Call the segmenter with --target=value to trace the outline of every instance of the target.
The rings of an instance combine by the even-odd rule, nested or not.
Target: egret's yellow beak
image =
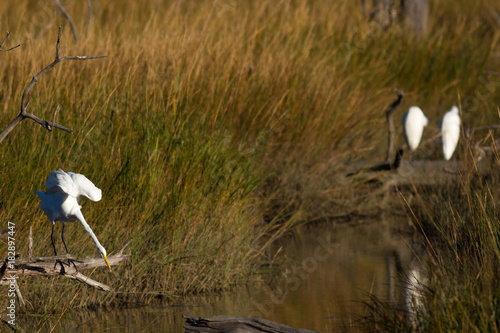
[[[103,254],[103,257],[110,271],[111,271],[111,268],[108,260],[106,256],[106,255]]]

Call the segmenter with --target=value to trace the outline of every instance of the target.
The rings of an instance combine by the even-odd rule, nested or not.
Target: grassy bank
[[[108,252],[115,251],[131,238],[132,261],[112,272],[97,270],[90,277],[111,286],[117,293],[105,294],[63,279],[22,279],[20,287],[34,312],[51,312],[70,307],[84,307],[122,302],[129,304],[148,303],[159,295],[170,296],[212,290],[242,281],[255,272],[262,247],[261,236],[276,233],[278,222],[288,226],[344,213],[363,212],[363,198],[352,202],[351,185],[337,182],[335,176],[346,164],[359,160],[383,158],[385,144],[385,120],[382,112],[393,99],[393,87],[407,92],[401,110],[418,103],[432,122],[423,140],[433,137],[443,113],[460,98],[475,96],[485,69],[499,68],[498,28],[490,13],[497,6],[485,1],[479,3],[440,1],[432,5],[429,30],[433,32],[421,39],[411,38],[398,25],[384,32],[362,17],[359,3],[350,1],[326,2],[317,1],[199,2],[160,1],[95,3],[89,33],[85,39],[86,3],[67,1],[66,6],[79,28],[81,42],[74,43],[69,28],[52,5],[25,0],[0,3],[1,27],[13,31],[9,43],[23,43],[20,49],[0,54],[0,123],[6,126],[18,111],[21,93],[33,75],[53,60],[58,24],[65,23],[62,55],[107,55],[105,59],[60,64],[40,81],[33,91],[30,111],[49,121],[57,104],[62,106],[56,121],[75,130],[74,136],[59,131],[49,132],[30,121],[24,121],[0,145],[0,221],[17,223],[17,252],[26,255],[28,227],[35,227],[34,254],[51,255],[50,224],[39,208],[35,190],[41,190],[50,171],[60,168],[85,174],[103,191],[103,200],[97,203],[83,202],[84,214]],[[469,127],[497,121],[498,95],[492,94],[464,110],[464,120]],[[73,255],[96,256],[96,249],[79,223],[69,226],[65,236]],[[437,148],[428,154],[428,159],[440,156]]]
[[[419,258],[424,268],[426,277],[419,284],[418,289],[421,296],[421,305],[415,308],[413,318],[407,307],[395,307],[375,299],[369,304],[372,310],[366,321],[368,328],[383,331],[406,332],[414,331],[425,332],[473,331],[480,332],[496,332],[499,328],[500,283],[497,278],[500,271],[500,248],[499,237],[500,231],[498,201],[500,197],[499,188],[499,178],[497,172],[482,178],[474,176],[474,165],[468,165],[470,173],[462,174],[460,182],[439,188],[418,188],[414,202],[408,207],[427,250]],[[493,163],[498,165],[500,159],[497,152],[492,157]]]

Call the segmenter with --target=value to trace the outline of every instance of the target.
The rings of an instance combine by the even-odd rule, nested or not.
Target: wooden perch
[[[20,46],[22,45],[20,44],[19,44],[15,46],[8,49],[3,49],[3,47],[11,32],[7,31],[6,35],[2,42],[0,44],[0,52],[5,52],[10,51]]]
[[[14,266],[14,269],[7,269],[7,259],[0,269],[1,274],[0,279],[0,284],[4,284],[9,283],[5,274],[6,272],[17,277],[26,276],[47,276],[62,275],[68,278],[77,280],[88,285],[103,291],[111,291],[110,287],[94,280],[80,273],[79,271],[91,269],[98,267],[107,267],[103,258],[87,258],[83,260],[72,260],[70,264],[65,260],[73,258],[68,255],[66,256],[38,257],[28,258],[16,258]],[[117,253],[108,257],[110,266],[116,266],[125,260],[132,256],[128,254],[123,254],[124,249],[130,244],[129,240]]]
[[[251,333],[318,333],[315,331],[305,329],[295,328],[268,320],[259,318],[227,316],[223,315],[208,318],[204,318],[188,315],[181,316],[186,320],[184,327],[186,333],[236,333],[240,332]]]
[[[33,77],[31,81],[25,89],[22,96],[20,110],[18,115],[4,130],[0,135],[0,143],[11,132],[18,123],[27,118],[32,119],[51,132],[53,127],[73,134],[72,130],[55,122],[55,116],[59,108],[57,108],[54,114],[52,122],[46,121],[39,118],[33,114],[29,113],[26,111],[29,104],[27,101],[28,96],[38,80],[46,73],[55,67],[60,62],[68,60],[86,60],[106,57],[102,55],[94,56],[72,56],[60,57],[60,43],[62,31],[62,26],[59,27],[56,49],[56,53],[55,60]]]

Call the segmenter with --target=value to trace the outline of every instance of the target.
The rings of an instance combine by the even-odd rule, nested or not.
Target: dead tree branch
[[[86,60],[106,57],[102,55],[94,56],[72,56],[60,57],[60,43],[62,31],[62,26],[59,26],[58,37],[56,47],[56,53],[55,60],[33,77],[31,81],[25,89],[23,93],[21,101],[20,112],[16,118],[0,133],[0,142],[2,142],[5,138],[14,128],[18,124],[23,120],[27,118],[31,119],[51,132],[53,127],[67,132],[73,134],[72,130],[62,125],[44,120],[39,118],[33,114],[26,111],[29,104],[27,100],[29,94],[39,79],[45,74],[52,69],[59,63],[68,60]],[[55,113],[52,119],[55,120]],[[56,109],[56,114],[59,109]]]
[[[68,278],[76,280],[103,291],[110,292],[111,288],[84,275],[80,271],[92,269],[99,267],[106,267],[105,261],[101,258],[87,258],[83,260],[74,260],[69,264],[63,260],[73,257],[69,256],[38,257],[34,258],[16,258],[14,265],[14,269],[9,269],[9,274],[17,277],[34,276],[48,276],[61,275]],[[130,242],[129,240],[117,253],[108,257],[110,266],[115,266],[132,256],[129,254],[123,254],[124,250]],[[0,284],[5,284],[10,283],[8,279],[4,274],[0,278]],[[8,261],[6,260],[0,270],[5,274]]]
[[[27,305],[26,304],[22,295],[20,289],[18,285],[17,280],[13,279],[14,280],[4,279],[2,280],[0,280],[0,285],[2,285],[13,286],[17,297],[18,299],[19,305],[22,309],[23,308]]]
[[[61,12],[65,18],[69,23],[72,30],[72,32],[75,42],[79,42],[77,41],[79,40],[77,31],[76,26],[73,20],[69,14],[62,5],[59,0],[55,0],[55,3],[58,8]]]
[[[31,225],[29,231],[28,248],[28,258],[31,258],[33,253],[33,236],[32,227]]]
[[[90,0],[86,0],[88,11],[88,18],[86,27],[85,32],[85,36],[87,39],[88,33],[88,32],[92,19],[92,9]]]
[[[0,52],[5,52],[10,51],[20,46],[22,45],[20,44],[19,44],[15,46],[8,49],[3,49],[3,47],[8,38],[11,32],[7,31],[6,35],[2,42],[0,44]]]
[[[393,115],[395,111],[400,104],[404,96],[404,92],[398,89],[394,89],[397,95],[397,99],[393,102],[385,112],[386,113],[386,117],[388,129],[388,144],[387,151],[385,159],[387,163],[392,163],[394,160],[394,147],[395,149],[394,141],[395,131],[393,119]]]

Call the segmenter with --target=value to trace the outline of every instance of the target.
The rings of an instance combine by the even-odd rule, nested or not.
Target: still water
[[[408,302],[408,291],[404,288],[414,275],[419,272],[421,246],[412,233],[406,221],[371,222],[352,225],[323,225],[303,227],[284,238],[271,249],[285,262],[284,267],[269,282],[258,282],[221,294],[182,298],[175,301],[172,306],[146,307],[105,312],[73,313],[53,322],[48,321],[41,331],[70,332],[183,332],[182,313],[205,317],[217,315],[252,316],[261,317],[296,327],[311,329],[321,332],[344,331],[353,325],[366,310],[362,302],[367,300],[370,294],[375,295],[381,299],[405,306]]]

